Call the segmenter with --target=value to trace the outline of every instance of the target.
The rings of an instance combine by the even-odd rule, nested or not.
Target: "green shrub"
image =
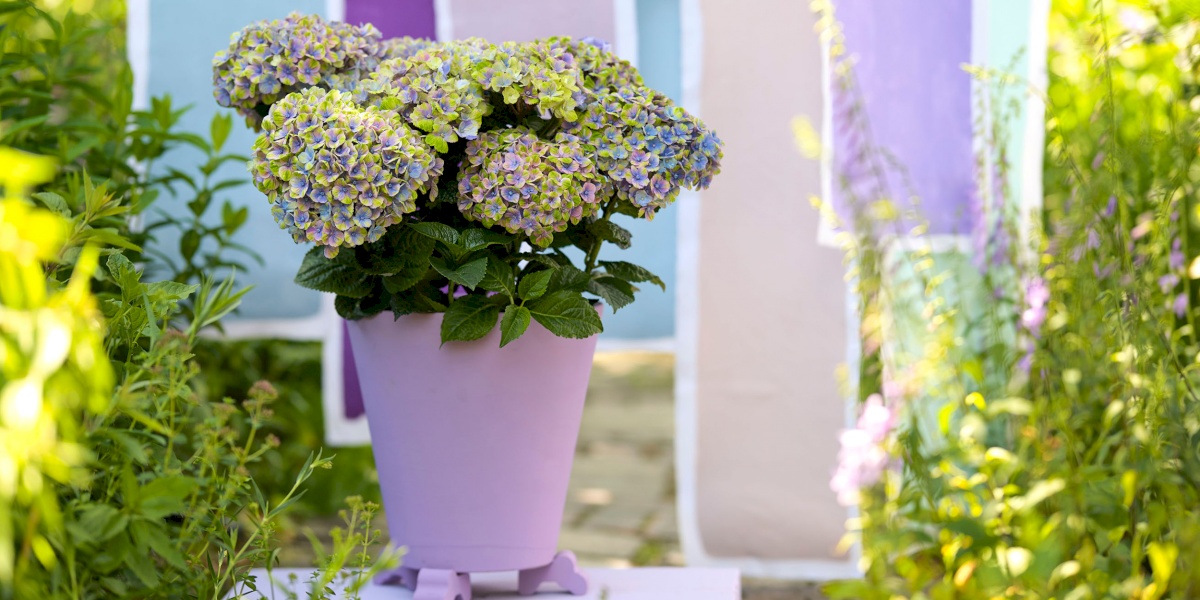
[[[825,592],[838,598],[1190,598],[1200,594],[1200,408],[1194,302],[1195,246],[1196,149],[1200,143],[1195,98],[1198,11],[1194,2],[1135,2],[1056,0],[1052,11],[1045,206],[1031,231],[1020,231],[1014,211],[1001,211],[1000,226],[1017,246],[1009,253],[985,245],[981,272],[924,242],[920,232],[901,249],[877,209],[891,195],[881,193],[854,199],[863,219],[845,237],[863,296],[864,350],[880,367],[859,380],[862,397],[871,397],[857,426],[843,437],[843,463],[835,486],[860,503],[861,515],[851,522],[851,540],[862,542],[864,579],[830,584]],[[984,129],[980,165],[995,165],[1000,182],[1006,180],[999,129]],[[839,60],[838,85],[852,94],[854,85],[846,62]],[[864,156],[880,153],[866,138]],[[986,79],[983,93],[997,93]]]
[[[319,452],[279,459],[280,440],[268,430],[277,393],[268,382],[247,383],[223,396],[199,395],[192,386],[202,371],[192,352],[201,334],[236,308],[242,294],[230,279],[216,284],[211,271],[230,265],[222,255],[240,224],[237,210],[218,228],[194,228],[216,193],[234,184],[207,181],[216,164],[237,158],[220,154],[229,119],[215,120],[210,140],[171,130],[181,113],[161,98],[146,112],[129,111],[128,69],[118,50],[119,26],[120,2],[91,15],[44,11],[30,1],[0,3],[0,175],[0,414],[0,598],[131,597],[148,598],[221,597],[231,589],[254,589],[249,569],[274,565],[283,512],[299,499],[306,479],[331,464]],[[377,570],[396,565],[397,553],[388,551],[377,562],[364,550],[380,536],[368,523],[378,506],[353,497],[345,524],[313,574],[311,596],[328,597],[330,583],[343,578],[356,590]],[[215,253],[184,253],[184,263],[168,264],[140,252],[156,225],[138,229],[158,194],[184,185],[194,197],[188,218],[166,222]],[[157,175],[151,162],[177,143],[206,151],[197,179],[179,171]],[[262,489],[252,475],[266,463],[277,472],[270,481],[282,489]]]

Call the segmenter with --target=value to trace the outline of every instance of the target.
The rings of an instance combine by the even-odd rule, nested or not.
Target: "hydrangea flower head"
[[[443,162],[397,115],[354,104],[350,93],[313,87],[291,94],[274,104],[262,123],[263,132],[255,142],[255,155],[250,164],[254,185],[271,199],[273,216],[297,243],[310,242],[324,246],[326,257],[335,257],[341,247],[354,247],[379,238],[384,230],[415,210],[417,195],[427,191],[435,197],[437,179],[443,169]]]
[[[390,59],[382,63],[370,77],[361,81],[355,91],[356,99],[361,103],[396,111],[411,124],[428,135],[427,140],[444,153],[450,144],[460,140],[477,138],[484,117],[491,112],[492,106],[486,102],[482,86],[471,78],[471,57],[475,42],[467,41],[433,45],[415,50],[410,57]]]
[[[380,55],[382,60],[411,57],[420,51],[431,47],[435,47],[439,44],[432,40],[421,38],[414,38],[407,36],[386,39],[381,42],[381,51]]]
[[[545,41],[531,42],[506,42],[498,45],[476,44],[472,47],[471,68],[473,79],[486,90],[499,93],[506,104],[522,103],[535,110],[542,119],[560,118],[569,121],[577,119],[580,100],[581,80],[574,56],[563,47],[550,44]]]
[[[555,233],[565,231],[568,226],[596,213],[601,201],[609,194],[578,138],[561,133],[554,142],[542,140],[525,127],[486,132],[466,145],[466,156],[460,166],[458,185],[460,196],[459,209],[468,218],[490,227],[498,225],[511,233],[524,232],[535,245],[547,246]]]
[[[720,161],[723,155],[720,139],[697,118],[689,114],[664,95],[644,87],[627,86],[594,99],[580,120],[563,124],[563,131],[579,136],[594,154],[599,169],[608,176],[619,198],[633,206],[641,217],[653,218],[655,212],[671,203],[682,188],[705,189],[720,170]]]
[[[634,66],[614,53],[611,45],[596,38],[577,39],[566,37],[550,37],[543,42],[552,52],[560,50],[570,54],[582,77],[582,90],[590,95],[580,99],[578,104],[583,105],[616,90],[627,87],[642,87],[644,83],[640,74]]]
[[[294,13],[281,20],[259,21],[232,35],[229,49],[218,52],[213,61],[214,95],[219,106],[236,108],[252,127],[258,127],[269,106],[279,99],[294,91],[317,85],[338,89],[347,89],[374,69],[392,46],[382,45],[380,32],[370,25],[357,26],[339,22],[325,22],[319,16]]]

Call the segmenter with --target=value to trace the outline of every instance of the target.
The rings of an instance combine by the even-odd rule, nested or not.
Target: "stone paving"
[[[683,565],[684,561],[679,545],[675,508],[674,459],[673,355],[665,353],[625,352],[597,354],[589,389],[565,511],[560,547],[573,550],[584,565],[609,567]],[[744,580],[743,598],[755,600],[814,600],[822,598],[815,584],[761,580]],[[283,566],[305,566],[312,563],[307,541],[301,537],[282,554]],[[323,520],[306,522],[322,538],[332,524]]]

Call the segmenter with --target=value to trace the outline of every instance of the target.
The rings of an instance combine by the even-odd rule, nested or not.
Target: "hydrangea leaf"
[[[568,291],[576,293],[582,293],[586,289],[590,276],[586,273],[575,267],[568,264],[562,266],[554,272],[548,287],[548,292]]]
[[[482,257],[461,265],[452,265],[442,258],[438,257],[430,257],[429,264],[449,280],[464,286],[473,291],[480,282],[486,273],[488,261],[487,257]]]
[[[511,266],[496,257],[490,257],[484,278],[480,281],[479,286],[486,290],[504,294],[511,300],[516,299],[515,275]]]
[[[528,308],[518,305],[510,305],[505,310],[501,322],[501,333],[502,335],[500,347],[503,347],[521,336],[527,329],[531,322],[532,317]]]
[[[435,222],[422,222],[420,223],[410,223],[409,227],[426,236],[444,243],[452,247],[459,247],[459,233],[453,228],[446,224]]]
[[[483,296],[477,295],[467,295],[453,301],[448,308],[443,318],[441,329],[442,344],[453,341],[469,341],[481,338],[488,334],[496,325],[500,314],[500,307]]]
[[[518,260],[536,263],[552,269],[557,269],[564,265],[570,265],[570,258],[555,254],[529,253],[519,253],[512,256]]]
[[[545,296],[527,305],[534,320],[559,337],[583,339],[602,332],[603,327],[595,308],[586,300],[573,291],[558,291]]]
[[[600,261],[600,265],[612,276],[631,282],[648,282],[658,286],[665,291],[666,289],[665,282],[659,277],[643,267],[624,261]]]
[[[493,245],[505,245],[512,242],[513,238],[500,233],[482,229],[472,228],[463,231],[459,233],[459,244],[467,251],[471,251]]]
[[[414,313],[423,313],[444,312],[447,307],[437,300],[432,299],[431,295],[438,293],[437,289],[425,289],[420,285],[402,292],[393,294],[389,301],[389,307],[394,314],[395,318]]]
[[[432,255],[435,243],[433,239],[408,228],[395,228],[388,230],[380,241],[356,247],[354,253],[363,270],[371,274],[380,275],[403,274],[411,275],[416,271],[418,279],[427,267],[427,258]]]
[[[627,281],[609,276],[605,276],[587,282],[587,291],[600,297],[611,307],[614,313],[618,310],[634,301],[634,289]]]
[[[335,309],[341,317],[351,320],[358,320],[373,316],[389,308],[391,304],[378,294],[369,294],[362,298],[354,298],[339,295],[335,299]]]
[[[631,246],[632,233],[611,221],[599,220],[592,224],[590,228],[594,235],[605,241],[611,242],[622,249],[627,249]]]
[[[549,286],[551,278],[555,275],[556,270],[544,270],[527,274],[522,278],[518,287],[518,294],[521,299],[526,300],[530,300],[538,298],[545,294]]]
[[[300,286],[319,291],[334,293],[340,296],[359,298],[366,296],[373,289],[373,284],[368,275],[361,270],[351,253],[343,253],[332,259],[325,258],[322,247],[311,248],[305,256],[294,280]]]

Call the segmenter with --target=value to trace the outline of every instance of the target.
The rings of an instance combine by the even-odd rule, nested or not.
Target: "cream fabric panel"
[[[703,118],[726,142],[722,173],[703,196],[699,237],[699,316],[697,366],[697,447],[696,502],[699,531],[705,553],[714,559],[747,557],[769,560],[830,561],[843,533],[848,511],[837,504],[828,484],[838,448],[837,433],[845,424],[845,405],[834,373],[846,356],[846,291],[841,251],[817,245],[818,215],[808,200],[820,191],[820,164],[798,156],[788,122],[800,114],[819,124],[822,107],[822,57],[807,1],[765,0],[753,3],[701,0],[703,23],[703,73],[700,102]]]

